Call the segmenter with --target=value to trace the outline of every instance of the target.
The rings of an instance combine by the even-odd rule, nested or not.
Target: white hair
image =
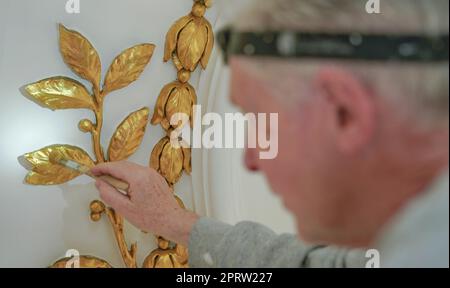
[[[274,30],[291,30],[335,32],[388,33],[411,33],[431,35],[443,33],[448,34],[449,26],[449,0],[380,0],[381,14],[368,14],[365,9],[367,0],[259,0],[237,19],[234,25],[236,29],[253,31]],[[392,89],[397,93],[397,100],[397,106],[412,111],[423,119],[447,123],[449,116],[449,69],[448,62],[423,64],[400,63],[392,63],[344,62],[340,61],[340,65],[345,65],[360,76],[375,89],[379,95],[393,95]],[[386,90],[392,90],[388,94]]]

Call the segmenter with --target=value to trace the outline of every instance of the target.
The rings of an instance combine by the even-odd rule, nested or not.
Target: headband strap
[[[226,29],[218,33],[218,41],[224,53],[226,63],[231,55],[240,55],[260,57],[305,58],[325,58],[380,61],[423,62],[430,62],[449,61],[449,35],[428,36],[416,35],[387,35],[354,33],[348,34],[335,34],[281,31],[271,31],[258,33],[252,32],[236,32],[230,29]]]

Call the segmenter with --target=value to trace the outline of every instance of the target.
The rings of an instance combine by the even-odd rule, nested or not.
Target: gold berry
[[[190,71],[183,69],[178,72],[178,79],[181,83],[185,83],[189,81],[191,73],[190,72]]]
[[[160,249],[165,250],[169,248],[170,244],[171,243],[167,240],[161,237],[158,237],[158,246]]]
[[[97,222],[101,219],[102,214],[100,213],[91,213],[90,217],[92,221]]]
[[[100,201],[96,200],[91,202],[90,207],[91,213],[101,214],[102,213],[105,211],[105,205]]]
[[[87,133],[92,131],[93,127],[93,123],[89,120],[87,119],[83,119],[85,120],[81,120],[78,125],[80,130]]]

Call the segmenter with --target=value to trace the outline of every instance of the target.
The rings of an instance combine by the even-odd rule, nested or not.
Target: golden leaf
[[[154,110],[154,113],[151,121],[152,125],[156,125],[160,123],[165,117],[165,107],[168,99],[172,93],[180,84],[178,81],[176,81],[169,84],[165,85],[161,91],[156,103]]]
[[[80,83],[72,79],[64,77],[55,77],[46,79],[40,81],[26,86],[25,89],[30,96],[36,100],[39,104],[52,110],[59,109],[68,109],[77,108],[94,109],[94,103],[92,98],[85,87]]]
[[[186,208],[183,202],[180,197],[179,197],[176,195],[174,195],[175,198],[177,202],[182,209],[186,209]]]
[[[79,263],[79,267],[82,268],[112,268],[112,266],[107,262],[106,261],[96,257],[92,256],[84,256],[84,255],[79,257],[80,262]],[[67,257],[57,261],[48,268],[71,268],[70,265],[67,267],[72,258]]]
[[[183,65],[176,54],[177,53],[173,53],[172,58],[172,60],[177,70],[179,71],[183,69]]]
[[[109,69],[105,78],[104,91],[110,92],[116,90],[126,87],[131,83],[137,80],[149,62],[154,52],[155,45],[151,44],[142,44],[130,48],[124,51],[118,56],[114,60]]]
[[[170,60],[177,46],[179,35],[181,31],[187,24],[193,20],[193,19],[192,15],[188,15],[181,18],[174,23],[171,27],[166,36],[165,48],[164,61],[166,62]]]
[[[178,125],[170,125],[170,121],[176,113],[183,113],[189,116],[191,126],[193,126],[193,107],[197,102],[197,97],[194,88],[188,83],[182,83],[175,81],[165,86],[162,90],[157,100],[151,122],[154,125],[161,124],[167,131],[170,127],[179,128]]]
[[[164,136],[153,149],[150,161],[150,166],[162,175],[170,185],[176,184],[180,178],[182,174],[183,170],[184,157],[183,152],[181,146],[177,147],[173,146],[169,138]]]
[[[150,167],[159,172],[160,164],[160,157],[164,148],[166,144],[170,141],[168,137],[165,137],[159,141],[155,146],[152,152],[150,162]]]
[[[192,110],[192,105],[190,93],[186,85],[180,85],[180,87],[174,90],[171,94],[166,104],[165,118],[171,123],[171,118],[172,120],[176,113],[181,113],[188,116],[190,118]],[[177,128],[184,123],[179,124],[181,125],[171,125],[172,127]]]
[[[183,162],[183,167],[185,171],[189,174],[192,172],[191,159],[191,148],[184,148],[183,146],[182,150],[184,159]]]
[[[162,176],[166,179],[168,183],[172,185],[176,183],[180,179],[182,175],[184,158],[181,147],[175,147],[169,142],[165,146],[163,150],[160,158],[160,162],[159,169]]]
[[[203,54],[201,60],[201,64],[203,69],[206,69],[211,55],[214,44],[214,36],[213,29],[209,21],[205,20],[204,21],[206,26],[207,32],[207,43]]]
[[[52,163],[49,158],[49,157],[52,152],[56,151],[62,155],[64,159],[71,160],[89,167],[94,167],[94,162],[85,151],[78,147],[67,145],[52,145],[24,155],[24,159],[31,165],[31,171],[25,179],[26,183],[33,185],[58,185],[69,181],[81,175],[80,173],[60,165]]]
[[[149,115],[149,108],[144,108],[129,115],[119,126],[115,132],[110,142],[108,150],[108,156],[110,161],[118,161],[123,160],[127,158],[131,155],[136,152],[143,139],[148,121]]]
[[[208,30],[206,26],[204,18],[195,18],[187,24],[182,30],[179,35],[177,46],[177,53],[178,57],[186,70],[194,71],[204,53],[206,46],[208,38]]]
[[[197,95],[195,89],[188,83],[186,83],[186,87],[190,94],[191,107],[190,120],[190,124],[193,129],[195,118],[194,108],[193,106],[197,104]]]
[[[59,25],[60,37],[60,50],[66,64],[77,74],[81,77],[89,81],[97,88],[100,86],[101,66],[100,58],[97,52],[93,46],[84,36],[77,32],[66,28],[61,24]]]
[[[165,62],[172,58],[174,63],[178,70],[185,69],[190,71],[194,71],[200,61],[204,70],[207,67],[214,44],[214,36],[212,26],[205,18],[201,16],[204,13],[197,15],[194,11],[188,15],[181,18],[172,25],[166,36],[164,59]],[[203,5],[212,5],[208,0],[208,3],[204,2],[199,2]]]

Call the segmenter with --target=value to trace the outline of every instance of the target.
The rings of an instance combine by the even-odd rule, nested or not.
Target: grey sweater
[[[282,267],[364,267],[364,251],[342,249],[329,247],[306,245],[299,241],[296,235],[285,234],[278,236],[269,229],[259,224],[250,222],[244,222],[231,226],[212,219],[202,218],[196,224],[191,234],[189,247],[190,257],[189,262],[191,267],[255,268]]]
[[[195,225],[189,239],[190,267],[257,268],[276,267],[365,267],[368,260],[365,250],[353,250],[330,247],[307,245],[298,240],[297,236],[285,234],[279,236],[269,229],[257,223],[245,222],[232,226],[207,218],[201,218]],[[381,267],[449,267],[449,209],[448,170],[440,178],[415,200],[408,204],[406,208],[398,214],[386,228],[375,246],[379,250]]]

